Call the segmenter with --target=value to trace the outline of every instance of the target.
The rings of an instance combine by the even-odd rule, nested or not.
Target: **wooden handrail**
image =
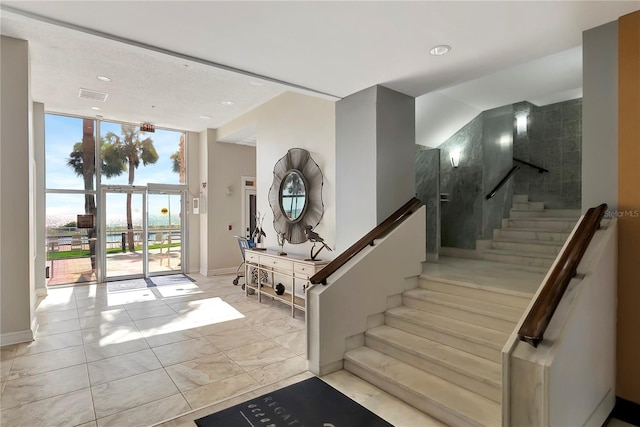
[[[589,209],[568,244],[566,250],[562,252],[558,261],[518,332],[519,339],[528,343],[535,347],[543,340],[543,336],[550,321],[571,280],[576,274],[577,268],[589,244],[599,227],[607,208],[607,204],[603,204]]]
[[[327,284],[327,278],[336,271],[368,245],[373,245],[375,240],[381,237],[390,231],[408,214],[412,213],[417,206],[421,205],[420,200],[414,197],[391,215],[379,225],[372,230],[333,260],[309,279],[312,284]]]
[[[490,193],[486,195],[486,199],[488,200],[494,197],[497,192],[511,177],[516,171],[520,169],[520,166],[513,166],[502,179],[494,188]]]

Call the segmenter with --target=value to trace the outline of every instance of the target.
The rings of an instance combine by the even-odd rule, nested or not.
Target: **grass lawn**
[[[48,259],[51,260],[78,258],[89,257],[91,252],[88,250],[73,249],[75,250],[62,251],[48,252]],[[166,248],[168,245],[155,244],[147,246],[149,250],[153,249]],[[123,253],[121,248],[112,248],[107,250],[107,254]],[[181,246],[181,243],[173,243],[169,246],[173,247],[177,247]],[[136,251],[142,250],[142,245],[134,247]]]

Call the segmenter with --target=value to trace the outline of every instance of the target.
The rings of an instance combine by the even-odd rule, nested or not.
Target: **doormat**
[[[313,377],[303,381],[263,395],[226,409],[195,420],[196,425],[200,427],[278,427],[291,426],[300,427],[304,426],[365,427],[388,427],[392,425],[375,414],[332,387],[317,377]]]
[[[174,274],[176,275],[156,276],[146,279],[149,287],[155,286],[172,285],[180,284],[185,283],[194,283],[195,280],[183,274]]]

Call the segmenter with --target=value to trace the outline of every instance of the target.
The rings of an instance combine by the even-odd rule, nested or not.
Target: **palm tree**
[[[172,163],[172,172],[180,174],[179,182],[184,185],[185,181],[185,174],[184,143],[184,137],[185,137],[184,133],[180,136],[179,149],[175,153],[170,156],[170,158],[173,162]]]
[[[158,155],[151,138],[140,139],[142,133],[135,125],[121,124],[121,136],[109,131],[105,136],[101,145],[101,174],[107,178],[120,175],[125,171],[128,171],[128,184],[132,186],[135,178],[135,171],[142,160],[144,166],[158,162]],[[93,121],[89,119],[84,119],[91,122],[91,138],[89,143],[84,137],[82,142],[76,143],[68,161],[68,165],[73,168],[77,175],[85,177],[85,189],[93,189],[94,160]],[[128,251],[134,251],[134,242],[131,206],[132,193],[128,192],[127,197],[126,211],[127,209]],[[91,194],[93,202],[93,211],[95,215],[95,200]]]
[[[76,175],[83,177],[85,191],[89,191],[94,190],[95,160],[94,120],[90,119],[83,119],[83,136],[82,141],[75,144],[72,152],[68,161],[68,165],[74,169]],[[95,249],[96,239],[96,227],[87,230],[92,271],[96,269]],[[95,196],[92,194],[85,194],[85,214],[96,216],[96,207]]]
[[[132,186],[135,178],[135,171],[142,161],[143,166],[156,163],[159,157],[153,143],[151,138],[140,139],[143,134],[136,125],[121,124],[121,136],[109,131],[105,136],[105,140],[102,145],[101,153],[105,164],[114,168],[106,171],[107,177],[110,172],[114,175],[118,175],[128,169],[128,184]],[[132,253],[135,249],[135,245],[133,232],[132,213],[131,206],[132,194],[128,191],[126,202],[126,210],[128,237],[128,250]]]

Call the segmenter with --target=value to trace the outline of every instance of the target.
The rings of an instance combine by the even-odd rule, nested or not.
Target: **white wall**
[[[245,235],[241,229],[242,221],[242,192],[240,186],[242,176],[249,176],[255,173],[256,165],[255,148],[246,146],[218,142],[218,132],[214,129],[209,129],[200,133],[198,143],[199,169],[199,195],[201,199],[199,259],[200,257],[200,274],[207,275],[234,273],[243,260],[234,235]],[[227,194],[227,187],[232,187],[232,194]],[[206,189],[201,187],[206,181]]]
[[[377,241],[375,246],[368,246],[328,279],[327,285],[315,285],[308,293],[307,334],[309,345],[309,369],[317,375],[323,375],[341,368],[343,357],[347,349],[347,339],[356,336],[355,341],[363,342],[363,338],[357,339],[370,327],[377,326],[369,323],[371,316],[381,319],[382,313],[391,307],[401,304],[401,295],[407,288],[417,286],[417,280],[406,281],[405,278],[414,278],[422,272],[422,263],[426,258],[425,243],[426,235],[426,208],[423,206],[384,238]]]
[[[193,214],[193,197],[200,197],[201,182],[200,179],[200,146],[199,142],[200,135],[195,132],[187,132],[186,141],[186,152],[188,168],[187,169],[187,178],[188,192],[187,199],[188,225],[188,256],[187,273],[194,273],[199,272],[200,258],[200,216]]]
[[[27,41],[1,36],[0,56],[1,69],[0,78],[0,120],[1,124],[0,137],[0,345],[32,340],[33,301],[35,292],[32,274],[35,249],[30,246],[33,239],[30,231],[29,222],[31,215],[29,190],[32,178],[32,161],[30,157],[30,148],[32,144],[32,105],[29,83],[30,74],[28,45]]]
[[[336,181],[342,184],[340,188],[336,193],[337,223],[337,246],[342,252],[377,225],[377,219],[376,164],[377,160],[376,143],[376,109],[377,87],[372,87],[348,96],[336,103]]]
[[[463,102],[459,101],[439,92],[431,92],[416,98],[415,113],[416,118],[415,122],[416,144],[434,148],[439,146],[474,118],[479,115],[482,111]]]
[[[45,149],[44,144],[45,136],[45,117],[44,104],[35,102],[33,105],[33,133],[34,139],[32,156],[34,169],[32,184],[30,187],[31,201],[33,205],[33,219],[32,224],[35,225],[31,229],[34,234],[35,253],[35,257],[33,261],[34,271],[34,276],[33,278],[37,296],[45,296],[47,291],[45,270],[46,268],[46,255],[45,246],[46,236],[44,225],[46,221],[45,216]]]
[[[218,128],[218,140],[248,126],[257,126],[256,162],[255,172],[243,173],[248,176],[256,176],[257,186],[257,210],[266,216],[263,224],[267,235],[266,246],[273,248],[278,247],[273,224],[273,214],[268,202],[268,193],[273,181],[273,168],[277,161],[285,155],[290,148],[302,148],[308,150],[322,171],[324,183],[322,192],[325,211],[320,223],[315,230],[323,237],[329,246],[334,247],[336,238],[335,177],[335,115],[334,102],[305,95],[287,92],[260,106],[248,113]],[[285,251],[293,254],[308,255],[312,244],[307,242],[297,245],[285,244]],[[323,251],[322,255],[325,259],[335,257],[335,252]],[[237,180],[232,183],[236,194],[241,195]]]
[[[336,153],[337,247],[340,252],[345,250],[355,242],[378,225],[415,195],[415,99],[411,97],[381,86],[375,86],[344,98],[336,103]]]
[[[606,202],[610,211],[618,208],[618,55],[618,21],[609,23],[583,32],[583,91],[582,124],[582,208],[583,212],[589,208]]]

